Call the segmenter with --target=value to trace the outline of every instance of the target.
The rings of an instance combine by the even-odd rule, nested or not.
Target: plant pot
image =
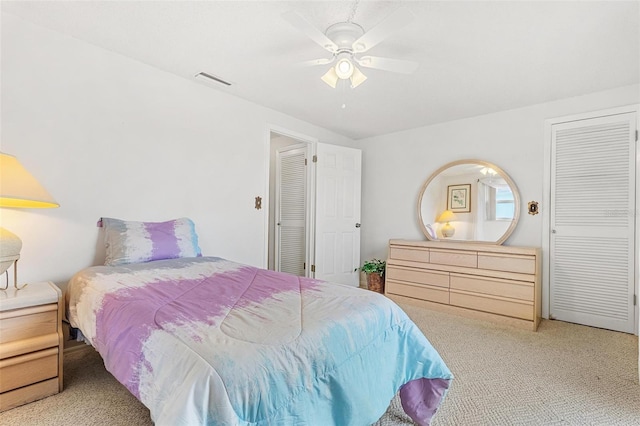
[[[384,282],[383,278],[380,273],[366,273],[367,279],[367,287],[369,290],[377,292],[383,294],[384,292]]]

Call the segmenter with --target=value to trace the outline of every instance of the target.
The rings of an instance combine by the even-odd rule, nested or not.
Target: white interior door
[[[551,151],[550,276],[550,318],[631,333],[634,333],[635,241],[635,215],[636,113],[625,113],[552,125]]]
[[[307,249],[307,194],[308,190],[306,158],[308,148],[307,144],[283,147],[276,152],[276,187],[275,194],[276,204],[275,215],[276,219],[275,246],[275,270],[301,276],[306,275]]]
[[[360,264],[360,218],[361,196],[361,151],[357,149],[317,143],[316,183],[315,244],[315,278],[355,286],[359,286],[359,274],[355,270]]]

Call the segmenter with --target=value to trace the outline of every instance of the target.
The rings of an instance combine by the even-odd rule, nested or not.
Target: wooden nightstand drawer
[[[0,297],[0,412],[62,391],[63,383],[62,331],[61,320],[63,316],[62,291],[51,282],[42,282],[38,283],[29,283],[21,289],[6,289]]]
[[[57,333],[58,321],[57,322],[58,308],[57,304],[44,305],[1,312],[0,313],[0,344],[27,339],[34,337]]]
[[[58,347],[54,347],[49,349],[0,360],[0,392],[4,392],[35,383],[58,376]]]
[[[18,340],[0,345],[0,360],[9,358],[58,346],[59,344],[59,335],[55,332],[50,334],[44,335],[22,340]]]
[[[0,394],[0,411],[7,410],[58,393],[59,387],[58,378],[53,378],[32,385],[23,387]]]

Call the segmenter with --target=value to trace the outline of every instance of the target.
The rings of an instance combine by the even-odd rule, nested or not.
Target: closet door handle
[[[361,226],[361,224],[360,223],[356,223],[355,226],[356,228],[360,228]]]

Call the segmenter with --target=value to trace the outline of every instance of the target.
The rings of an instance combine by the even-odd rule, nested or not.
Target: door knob
[[[361,224],[360,223],[356,223],[355,226],[356,228],[360,228],[361,226]]]

